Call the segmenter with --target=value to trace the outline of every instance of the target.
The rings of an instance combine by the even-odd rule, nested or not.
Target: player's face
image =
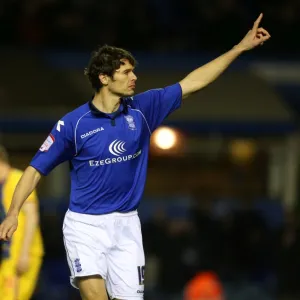
[[[110,91],[114,94],[116,94],[122,97],[126,96],[130,96],[134,94],[135,86],[135,85],[137,78],[135,74],[134,73],[134,68],[127,59],[122,59],[121,62],[123,62],[118,70],[115,71],[113,78],[109,80],[108,87]]]

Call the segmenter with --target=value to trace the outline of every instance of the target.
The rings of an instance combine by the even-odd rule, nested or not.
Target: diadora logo
[[[56,127],[56,130],[60,132],[61,130],[61,126],[64,126],[65,125],[64,122],[65,121],[59,120]]]
[[[82,271],[81,263],[80,262],[80,258],[79,260],[78,258],[74,260],[74,263],[76,270],[78,273]]]
[[[124,148],[125,142],[119,140],[115,140],[109,145],[109,149],[110,153],[116,156],[119,156],[125,152],[126,152],[126,149]]]
[[[104,131],[104,128],[102,127],[98,128],[94,130],[93,130],[81,135],[82,140],[83,139],[96,133],[102,131]]]

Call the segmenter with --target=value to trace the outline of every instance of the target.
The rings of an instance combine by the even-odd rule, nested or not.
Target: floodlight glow
[[[159,127],[155,132],[153,138],[153,140],[157,147],[164,150],[167,150],[172,148],[176,145],[177,141],[177,136],[175,130],[172,129],[167,127]]]

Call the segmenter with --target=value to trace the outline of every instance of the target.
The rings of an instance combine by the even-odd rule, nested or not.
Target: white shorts
[[[105,280],[108,293],[111,298],[127,299],[128,298],[143,299],[144,289],[144,280],[145,260],[142,239],[140,220],[136,211],[128,213],[114,213],[103,215],[89,215],[77,213],[68,210],[65,216],[63,227],[64,242],[69,266],[71,273],[71,284],[77,289],[76,278],[86,276],[99,275]]]

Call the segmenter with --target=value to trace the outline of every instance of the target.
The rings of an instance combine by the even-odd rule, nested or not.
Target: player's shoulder
[[[84,104],[71,111],[62,117],[61,121],[67,122],[75,126],[78,121],[86,116],[90,113],[90,108],[87,102]]]
[[[157,90],[160,90],[158,89],[151,89],[138,93],[128,99],[132,99],[130,100],[133,101],[141,99],[145,97],[147,97],[153,93]]]
[[[157,88],[149,89],[143,92],[137,94],[132,97],[131,98],[132,101],[137,100],[141,100],[144,98],[152,97],[158,95],[162,94],[168,91],[176,91],[181,89],[179,83],[174,83],[176,84],[169,85],[161,88]]]
[[[123,98],[123,100],[127,106],[131,107],[132,108],[137,108],[140,101],[146,98],[149,98],[153,92],[152,88],[151,90],[147,90],[143,92],[139,93],[136,94],[130,97]]]

